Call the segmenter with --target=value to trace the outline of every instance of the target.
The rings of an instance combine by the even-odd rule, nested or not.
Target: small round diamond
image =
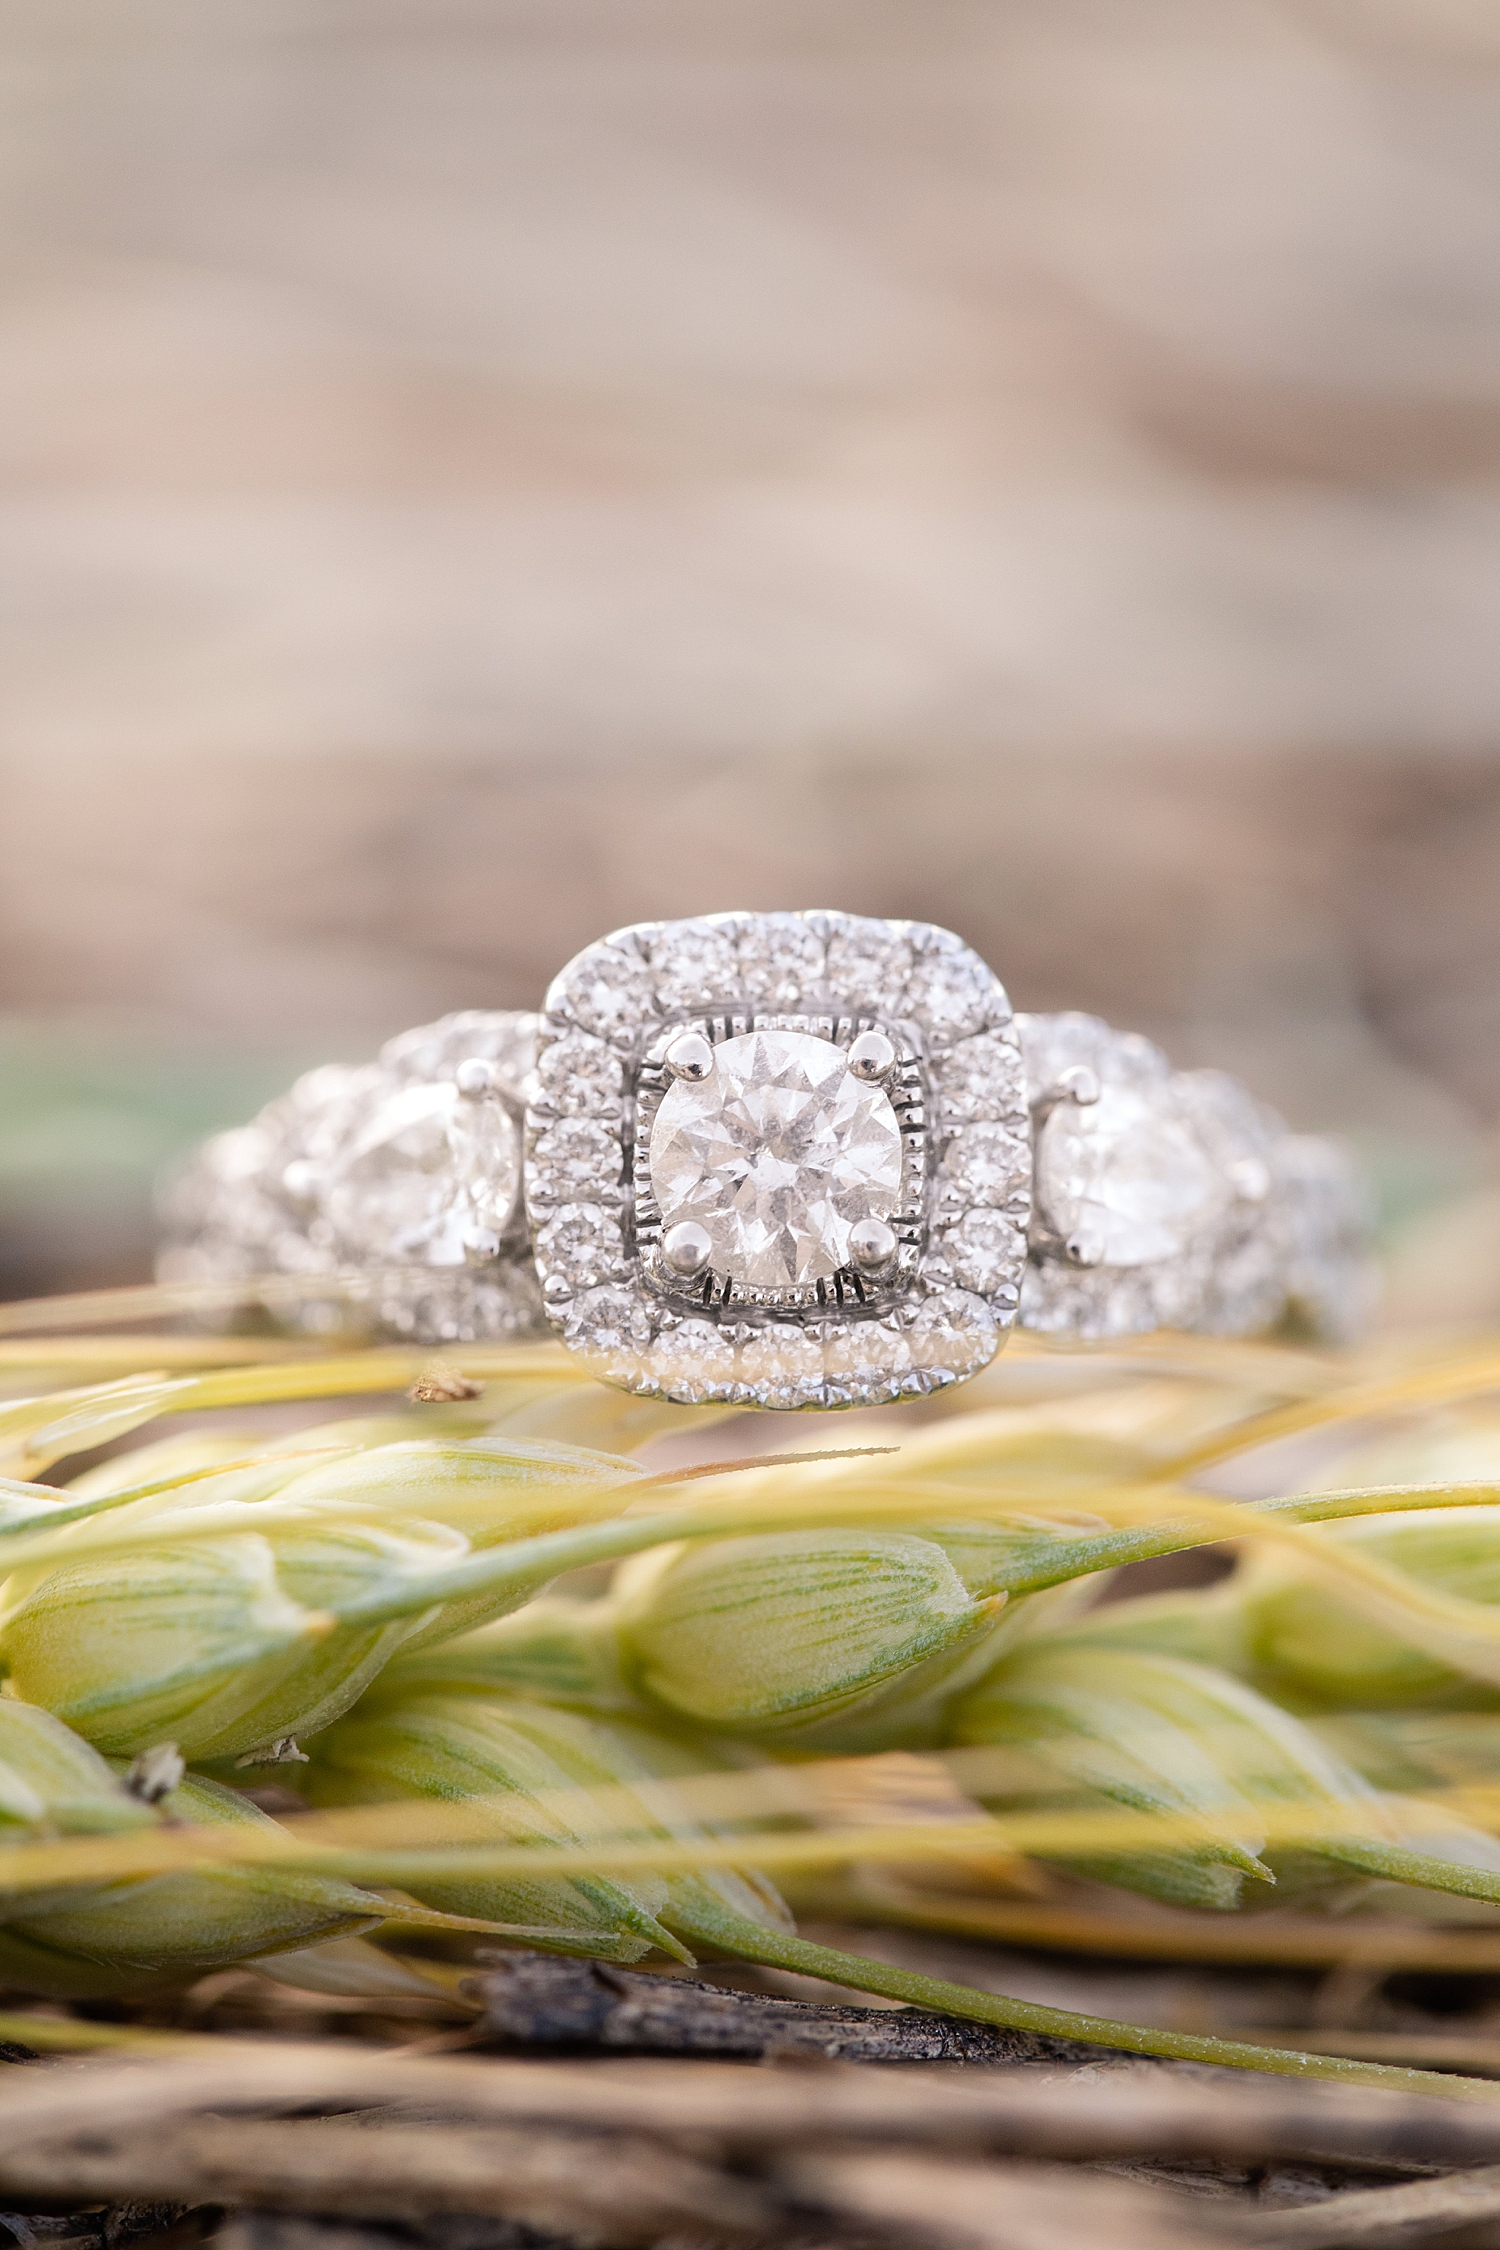
[[[830,1325],[824,1336],[824,1369],[827,1382],[835,1390],[858,1398],[863,1403],[875,1403],[898,1395],[912,1368],[911,1348],[903,1331],[894,1322],[866,1320]]]
[[[939,1383],[963,1381],[987,1365],[998,1347],[999,1335],[993,1315],[981,1296],[954,1289],[934,1293],[918,1306],[905,1330],[914,1366]]]
[[[641,1386],[652,1341],[651,1319],[646,1309],[628,1288],[601,1287],[586,1293],[572,1302],[564,1329],[566,1339],[601,1379],[630,1387]]]
[[[816,1402],[822,1389],[823,1361],[821,1341],[815,1333],[792,1324],[772,1322],[741,1344],[739,1356],[739,1379],[751,1392],[753,1403],[769,1408],[790,1409]]]
[[[885,1219],[900,1200],[903,1146],[894,1109],[883,1088],[863,1084],[850,1073],[844,1053],[830,1041],[802,1033],[764,1031],[732,1038],[715,1047],[713,1074],[701,1084],[679,1079],[665,1094],[652,1127],[649,1160],[652,1186],[665,1223],[694,1220],[708,1231],[713,1269],[753,1288],[785,1288],[828,1278],[849,1262],[851,1229],[865,1218]]]
[[[659,1336],[652,1356],[666,1395],[680,1403],[693,1404],[726,1399],[733,1390],[736,1373],[736,1353],[733,1345],[711,1321],[686,1318]]]
[[[538,1259],[549,1274],[561,1274],[576,1290],[620,1278],[625,1270],[624,1242],[619,1214],[594,1203],[563,1204],[540,1228],[536,1240]]]
[[[569,1016],[579,1027],[607,1039],[626,1041],[653,1016],[649,974],[644,964],[632,954],[602,942],[585,950],[554,983],[547,996],[548,1012]]]
[[[804,994],[821,983],[825,965],[825,946],[816,931],[798,915],[788,914],[755,916],[740,935],[737,954],[742,988],[754,1001],[779,1009],[795,1007]]]
[[[837,1007],[844,1010],[887,1014],[897,1011],[911,970],[911,947],[906,937],[887,923],[863,917],[839,917],[831,928],[827,948],[826,973],[829,990]]]
[[[651,946],[651,962],[658,1006],[665,1015],[697,1012],[734,995],[739,983],[734,925],[703,919],[669,924]]]
[[[1014,1113],[1019,1123],[1024,1111],[1024,1092],[1020,1082],[1019,1058],[1015,1041],[1000,1033],[988,1032],[962,1040],[932,1060],[930,1075],[933,1094],[941,1123],[989,1119]]]
[[[979,1033],[996,1014],[1009,1015],[1004,991],[984,963],[965,947],[925,952],[915,959],[904,1002],[938,1045]]]
[[[997,1210],[979,1209],[971,1211],[941,1238],[941,1245],[954,1279],[961,1287],[991,1298],[1005,1283],[1017,1281],[1025,1258],[1025,1239],[1021,1231]]]
[[[568,1118],[552,1126],[540,1135],[531,1154],[530,1193],[559,1201],[619,1201],[621,1194],[622,1155],[619,1141],[606,1127],[589,1119]]]
[[[536,1068],[540,1092],[548,1103],[563,1116],[619,1117],[622,1108],[624,1075],[620,1058],[605,1041],[580,1032],[571,1032],[545,1047]]]
[[[1028,1149],[1023,1134],[1001,1123],[985,1122],[961,1126],[950,1138],[940,1166],[940,1191],[946,1201],[998,1207],[1027,1192],[1029,1176]]]

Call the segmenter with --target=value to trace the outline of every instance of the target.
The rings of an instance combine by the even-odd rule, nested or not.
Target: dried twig
[[[819,1914],[832,1918],[841,1913],[962,1938],[1127,1959],[1317,1969],[1364,1963],[1384,1973],[1417,1970],[1471,1974],[1500,1972],[1500,1929],[1434,1926],[1394,1918],[1334,1918],[1281,1911],[1242,1918],[1213,1916],[1136,1901],[1080,1906],[950,1890],[902,1881],[884,1869],[857,1871],[853,1882],[821,1881],[807,1891]]]
[[[336,2211],[373,2220],[441,2212],[489,2214],[557,2232],[580,2231],[599,2243],[630,2250],[677,2230],[709,2230],[722,2241],[771,2231],[783,2215],[779,2199],[655,2141],[551,2133],[382,2122],[379,2132],[344,2122],[177,2121],[170,2132],[144,2129],[135,2117],[102,2123],[81,2103],[69,2131],[8,2146],[0,2156],[0,2183],[15,2200],[56,2197],[64,2180],[69,2199],[110,2201],[131,2197],[193,2205],[241,2205],[288,2210]]]
[[[805,2201],[901,2236],[964,2250],[1078,2250],[1083,2243],[1115,2250],[1218,2250],[1249,2237],[1240,2225],[1223,2223],[1224,2204],[1214,2204],[1212,2225],[1186,2199],[1114,2179],[1082,2178],[1058,2170],[1032,2166],[971,2166],[903,2155],[859,2153],[800,2160],[785,2169],[788,2182]]]
[[[860,2140],[1051,2159],[1222,2158],[1240,2162],[1300,2161],[1400,2171],[1500,2162],[1500,2103],[1461,2104],[1376,2090],[1214,2077],[1162,2067],[1127,2065],[1106,2074],[842,2067],[805,2075],[725,2062],[534,2063],[528,2060],[415,2058],[331,2043],[226,2039],[196,2039],[190,2053],[147,2062],[105,2061],[24,2067],[0,2073],[0,2190],[19,2149],[31,2142],[67,2143],[85,2116],[92,2131],[175,2129],[173,2121],[233,2110],[272,2116],[310,2109],[420,2111],[477,2123],[602,2134],[647,2133],[669,2144],[747,2152]]]
[[[1080,2043],[970,2023],[924,2011],[818,2004],[726,1990],[688,1979],[620,1970],[604,1963],[535,1954],[491,1955],[492,1967],[463,1988],[482,2001],[491,2030],[511,2042],[667,2053],[755,2056],[798,2050],[851,2061],[1079,2064],[1102,2059],[1106,2051]]]
[[[1491,2166],[1412,2184],[1347,2193],[1302,2209],[1267,2214],[1256,2222],[1254,2239],[1276,2250],[1336,2250],[1340,2245],[1359,2250],[1390,2250],[1447,2238],[1453,2230],[1500,2217],[1500,2166]]]

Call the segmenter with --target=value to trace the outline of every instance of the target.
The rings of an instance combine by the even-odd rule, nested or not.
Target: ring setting
[[[1337,1143],[1297,1134],[1224,1073],[1175,1070],[1151,1042],[1081,1014],[1013,1015],[1002,985],[975,952],[935,925],[815,912],[722,914],[634,926],[588,945],[551,985],[542,1015],[472,1010],[398,1036],[372,1064],[315,1069],[247,1126],[212,1137],[164,1189],[160,1276],[255,1302],[309,1332],[342,1327],[356,1310],[377,1332],[448,1344],[556,1331],[592,1373],[647,1397],[782,1408],[870,1405],[962,1383],[988,1363],[1012,1325],[1085,1341],[1171,1328],[1229,1335],[1260,1333],[1286,1319],[1335,1339],[1354,1332],[1371,1297],[1367,1191]]]
[[[988,1361],[1016,1314],[1025,1262],[1030,1168],[1022,1060],[1009,1002],[991,970],[952,934],[933,927],[815,913],[714,916],[624,930],[586,949],[553,983],[539,1035],[536,1093],[527,1110],[526,1194],[544,1310],[572,1348],[609,1381],[667,1398],[789,1407],[870,1404],[959,1382]],[[561,1115],[551,1091],[581,1071],[609,1093],[585,1119]],[[963,1085],[964,1122],[937,1144],[930,1128],[945,1070]],[[965,1226],[988,1217],[990,1251],[980,1276],[967,1272]]]

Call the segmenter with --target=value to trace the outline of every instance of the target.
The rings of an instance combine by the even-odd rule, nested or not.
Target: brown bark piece
[[[469,1981],[465,1989],[482,2001],[491,2031],[515,2044],[766,2059],[801,2053],[858,2062],[963,2062],[997,2066],[1043,2062],[1064,2067],[1115,2059],[1086,2044],[970,2023],[920,2010],[897,2010],[815,2003],[732,1991],[690,1979],[630,1971],[597,1962],[537,1954],[493,1955],[488,1972]]]

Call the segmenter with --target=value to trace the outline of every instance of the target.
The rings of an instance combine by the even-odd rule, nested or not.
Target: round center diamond
[[[1139,1266],[1177,1255],[1188,1247],[1196,1228],[1226,1207],[1230,1192],[1223,1175],[1186,1120],[1176,1116],[1163,1100],[1126,1087],[1106,1087],[1097,1102],[1087,1106],[1060,1101],[1046,1119],[1037,1142],[1035,1178],[1039,1214],[1058,1239],[1078,1242],[1090,1253],[1087,1262],[1117,1267]]]
[[[842,1048],[806,1033],[766,1030],[729,1039],[713,1047],[713,1072],[703,1081],[674,1080],[657,1111],[648,1148],[651,1182],[665,1226],[695,1219],[710,1233],[712,1270],[752,1288],[778,1289],[825,1280],[850,1261],[849,1231],[862,1218],[886,1219],[901,1201],[902,1145],[896,1114],[884,1089],[853,1077]]]

